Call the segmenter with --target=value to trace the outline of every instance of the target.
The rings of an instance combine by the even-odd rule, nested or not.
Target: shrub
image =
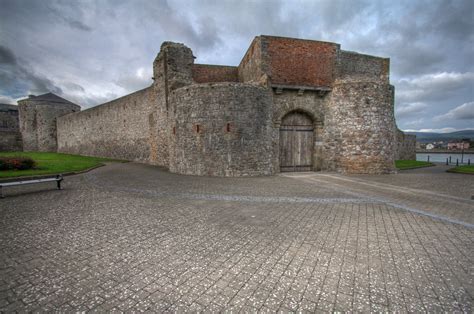
[[[0,157],[0,170],[22,170],[31,169],[35,167],[35,161],[32,159],[28,157]]]

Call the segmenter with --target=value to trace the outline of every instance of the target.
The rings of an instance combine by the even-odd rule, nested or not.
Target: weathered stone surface
[[[257,36],[252,42],[246,53],[240,63],[238,69],[238,74],[240,82],[258,82],[268,71],[268,66],[265,61],[262,57],[262,45],[261,36]]]
[[[19,130],[19,119],[18,106],[5,104],[0,104],[0,151],[22,151],[22,145],[21,134]]]
[[[307,114],[312,120],[314,128],[314,133],[313,138],[314,142],[313,147],[313,170],[321,170],[323,166],[322,159],[324,146],[322,147],[324,118],[326,109],[326,101],[325,97],[314,91],[307,91],[300,95],[298,95],[298,90],[285,90],[280,93],[274,93],[273,98],[273,118],[274,126],[276,130],[275,134],[278,138],[274,139],[277,146],[280,141],[278,137],[280,133],[278,132],[283,117],[292,112],[302,112]],[[279,169],[279,158],[275,158],[276,168]]]
[[[146,162],[150,162],[151,138],[155,124],[150,116],[153,112],[152,104],[155,96],[150,87],[137,92],[102,105],[91,108],[75,114],[66,115],[58,119],[58,151],[66,153],[108,157]]]
[[[57,151],[57,130],[56,119],[61,116],[81,110],[79,106],[50,93],[39,96],[30,96],[29,98],[18,101],[19,109],[19,113],[20,131],[22,135],[23,145],[23,150],[28,151],[36,151],[53,152]]]
[[[171,95],[171,103],[174,109],[173,123],[169,126],[174,130],[171,138],[170,171],[180,173],[198,175],[227,176],[266,175],[275,173],[273,160],[274,156],[274,146],[272,141],[274,129],[272,125],[272,101],[270,91],[266,88],[246,84],[226,83],[208,84],[194,85],[176,90]]]
[[[389,81],[389,70],[390,60],[387,58],[382,58],[358,53],[354,52],[341,50],[338,57],[337,70],[337,75],[339,79],[343,79],[346,81],[366,81],[375,80],[388,83]]]
[[[416,160],[416,135],[406,134],[397,128],[396,133],[396,139],[397,147],[395,159],[398,160]]]
[[[396,145],[395,140],[395,132],[396,128],[392,103],[392,90],[390,85],[378,82],[351,82],[340,81],[334,85],[330,98],[325,124],[324,144],[326,149],[323,163],[325,164],[324,169],[335,170],[346,173],[390,173],[395,172],[394,162]]]

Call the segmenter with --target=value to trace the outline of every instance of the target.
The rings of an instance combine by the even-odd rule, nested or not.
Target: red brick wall
[[[276,37],[270,37],[264,36],[265,46],[264,54],[270,67],[271,83],[285,85],[320,86],[331,86],[334,80],[336,56],[340,45],[332,43]]]
[[[237,67],[229,66],[212,65],[198,64],[194,64],[192,69],[192,73],[193,79],[196,83],[224,82],[238,82],[238,71]]]

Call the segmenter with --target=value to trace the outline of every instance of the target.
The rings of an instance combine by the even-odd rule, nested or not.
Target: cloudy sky
[[[186,43],[193,50],[197,63],[237,65],[254,37],[261,34],[285,36],[328,41],[340,43],[343,49],[391,58],[391,82],[396,88],[396,114],[399,127],[406,130],[450,131],[474,127],[474,0],[441,1],[433,0],[385,0],[360,1],[356,0],[310,0],[306,1],[268,0],[255,1],[197,0],[97,0],[93,1],[71,0],[0,0],[0,103],[15,103],[17,99],[29,94],[39,94],[51,91],[87,108],[151,85],[152,63],[163,41],[167,40]]]

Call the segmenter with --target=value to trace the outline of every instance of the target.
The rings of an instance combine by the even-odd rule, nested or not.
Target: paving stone
[[[472,312],[474,251],[473,204],[462,187],[458,193],[449,187],[444,192],[436,183],[443,179],[447,187],[458,178],[443,174],[414,172],[413,176],[405,174],[390,176],[342,176],[324,173],[309,173],[270,177],[240,178],[219,178],[179,176],[151,166],[129,163],[106,166],[85,174],[66,178],[63,191],[44,190],[41,186],[9,190],[0,205],[0,312],[147,311],[153,312],[216,311],[236,312],[319,311]],[[420,192],[411,181],[419,181],[425,190]],[[474,186],[472,179],[466,177],[465,184]],[[434,186],[430,191],[427,180]]]

